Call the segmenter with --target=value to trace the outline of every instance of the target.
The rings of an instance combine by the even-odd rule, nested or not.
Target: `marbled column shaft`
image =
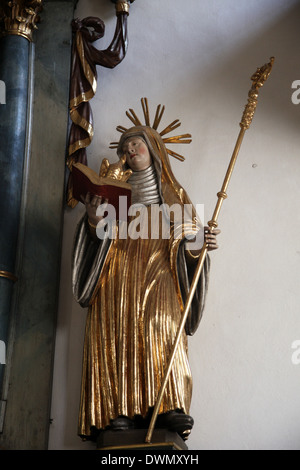
[[[6,104],[0,105],[0,270],[19,275],[15,271],[20,215],[25,147],[27,120],[29,59],[29,40],[19,36],[10,35],[0,39],[0,80],[4,81],[6,86]],[[14,281],[0,277],[0,338],[7,346],[10,315],[10,310]],[[0,363],[0,392],[2,389],[3,374],[5,365]]]

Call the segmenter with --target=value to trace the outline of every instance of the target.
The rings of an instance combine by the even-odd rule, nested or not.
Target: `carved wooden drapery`
[[[123,60],[126,54],[128,42],[127,37],[127,20],[128,12],[123,11],[117,12],[117,20],[115,32],[113,39],[108,48],[104,50],[97,50],[92,43],[104,36],[105,26],[101,19],[94,17],[88,17],[82,20],[76,19],[72,21],[73,38],[71,79],[70,88],[70,116],[72,122],[69,137],[67,164],[70,171],[67,190],[67,202],[70,207],[75,207],[77,202],[72,195],[72,164],[78,162],[87,164],[86,148],[91,142],[94,134],[92,109],[89,102],[96,92],[97,84],[97,65],[109,68],[113,68]]]

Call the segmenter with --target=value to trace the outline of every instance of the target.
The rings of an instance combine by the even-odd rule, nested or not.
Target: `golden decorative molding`
[[[7,271],[0,270],[0,277],[3,277],[14,282],[15,282],[19,279],[11,273]]]
[[[33,30],[37,29],[36,25],[40,20],[39,14],[42,9],[42,0],[13,0],[9,1],[5,0],[0,0],[0,36],[11,35],[18,35],[32,41],[32,36]]]
[[[116,13],[117,15],[124,12],[129,14],[129,10],[130,4],[126,1],[122,1],[124,2],[120,2],[116,3]]]
[[[129,15],[130,3],[132,3],[136,0],[110,0],[115,4],[116,14],[117,16],[121,14],[126,13]]]

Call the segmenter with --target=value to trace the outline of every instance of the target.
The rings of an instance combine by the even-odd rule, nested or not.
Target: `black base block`
[[[126,430],[116,431],[108,430],[100,433],[97,440],[97,449],[100,450],[172,450],[187,450],[188,448],[184,441],[177,433],[162,429],[155,429],[152,435],[151,443],[146,443],[145,440],[148,429],[134,429],[132,430]]]

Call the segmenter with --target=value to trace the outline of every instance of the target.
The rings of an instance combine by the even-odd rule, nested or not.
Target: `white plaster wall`
[[[115,129],[118,124],[130,126],[124,112],[132,106],[141,116],[140,97],[148,97],[152,113],[159,102],[166,105],[163,125],[179,117],[182,123],[180,133],[190,132],[193,136],[192,145],[172,147],[187,157],[185,162],[172,161],[174,172],[195,203],[205,203],[205,221],[210,220],[239,130],[238,124],[246,101],[252,73],[273,55],[276,59],[272,74],[259,96],[259,103],[252,125],[246,133],[219,220],[221,230],[219,250],[213,254],[210,287],[204,318],[195,336],[190,339],[190,358],[194,381],[194,390],[191,413],[195,420],[195,425],[188,443],[190,449],[300,449],[300,366],[292,363],[292,342],[300,339],[300,218],[299,214],[300,186],[300,107],[291,103],[292,82],[300,78],[300,57],[298,36],[300,17],[299,1],[293,0],[162,0],[136,0],[131,9],[129,20],[129,48],[125,60],[113,70],[98,67],[98,92],[91,102],[95,120],[95,137],[88,151],[89,165],[98,171],[100,160],[105,156],[115,161],[115,154],[107,146],[119,136]],[[52,406],[52,420],[49,443],[49,449],[89,449],[89,444],[83,442],[76,436],[85,312],[72,299],[70,264],[72,240],[76,224],[84,210],[82,206],[65,213],[61,286],[57,333]],[[81,18],[91,15],[101,17],[106,23],[106,36],[96,44],[99,49],[107,48],[115,27],[114,6],[109,0],[79,0],[76,15]]]

